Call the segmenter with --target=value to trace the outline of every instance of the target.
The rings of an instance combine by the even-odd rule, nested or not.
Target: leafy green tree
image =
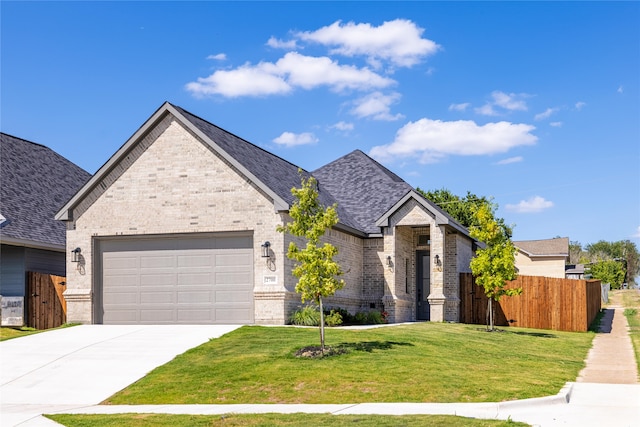
[[[494,213],[495,207],[486,203],[478,205],[474,212],[474,224],[470,228],[470,235],[475,239],[485,243],[486,247],[478,250],[475,257],[471,261],[470,267],[476,279],[476,283],[482,286],[488,299],[487,326],[487,331],[495,331],[493,301],[498,302],[504,296],[514,296],[522,293],[522,288],[505,289],[506,282],[517,277],[515,266],[515,247],[511,240],[512,229],[505,224],[503,219],[496,219]]]
[[[338,263],[332,259],[338,252],[337,248],[328,243],[320,244],[320,239],[326,231],[338,222],[337,205],[325,207],[318,201],[318,191],[316,178],[309,176],[306,180],[300,170],[302,184],[300,188],[292,188],[291,192],[296,199],[289,212],[293,222],[277,227],[277,231],[290,234],[301,238],[306,241],[306,246],[301,247],[293,241],[289,244],[287,257],[296,262],[291,274],[299,279],[295,289],[301,296],[302,302],[313,301],[320,306],[320,341],[323,354],[325,345],[323,299],[333,294],[344,286],[344,281],[336,278],[343,273]]]
[[[485,204],[490,206],[491,200],[485,197],[480,197],[470,192],[464,197],[456,196],[449,190],[444,188],[436,190],[425,191],[419,188],[415,189],[422,195],[437,205],[462,225],[468,228],[476,224],[474,213],[478,206]]]
[[[624,281],[625,279],[625,270],[621,262],[613,260],[604,260],[592,264],[590,268],[590,272],[593,278],[601,280],[602,283],[609,283],[612,289],[619,289]]]
[[[635,279],[640,273],[640,254],[635,244],[628,240],[624,240],[613,242],[609,242],[602,240],[595,243],[587,245],[586,248],[587,256],[590,262],[595,264],[601,261],[612,260],[617,261],[622,264],[625,274],[623,281],[632,285],[636,284]]]

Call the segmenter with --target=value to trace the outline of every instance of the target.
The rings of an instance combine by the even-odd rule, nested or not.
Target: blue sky
[[[4,132],[48,146],[93,174],[164,101],[169,101],[310,171],[358,148],[372,156],[416,187],[491,196],[499,206],[498,215],[514,226],[514,240],[566,237],[584,244],[628,239],[640,244],[640,2],[23,2],[1,1],[1,128]]]

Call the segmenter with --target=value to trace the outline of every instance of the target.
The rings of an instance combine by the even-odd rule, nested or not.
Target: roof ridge
[[[38,146],[42,147],[55,152],[54,150],[53,150],[49,147],[43,144],[31,141],[24,138],[19,137],[9,134],[5,132],[0,132],[0,135],[3,135],[10,138],[22,141],[28,143]]]
[[[188,111],[181,107],[168,102],[166,103],[177,109],[184,114],[189,115],[214,127],[254,147],[271,156],[279,159],[303,171],[308,174],[311,173],[300,166],[289,161],[259,146],[251,142],[244,138],[239,136],[234,133],[227,130],[199,116]]]

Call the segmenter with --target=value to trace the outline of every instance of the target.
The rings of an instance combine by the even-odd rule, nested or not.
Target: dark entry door
[[[430,251],[417,251],[416,256],[416,264],[417,268],[416,277],[416,311],[417,309],[416,316],[417,320],[430,320],[430,307],[427,299],[430,293]]]

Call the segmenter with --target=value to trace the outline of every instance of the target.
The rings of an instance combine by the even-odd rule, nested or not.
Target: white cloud
[[[622,85],[618,87],[617,92],[618,93],[623,93],[624,91],[624,89]]]
[[[256,65],[247,64],[232,70],[217,70],[207,78],[198,78],[196,82],[189,82],[185,88],[195,96],[220,95],[227,97],[274,95],[290,93],[296,86],[308,90],[321,86],[327,86],[332,90],[338,92],[348,89],[357,90],[367,90],[387,87],[396,83],[394,80],[381,76],[367,68],[359,68],[347,65],[341,65],[327,57],[317,57],[305,56],[295,52],[289,52],[275,63],[267,62],[261,62]]]
[[[386,95],[380,92],[375,92],[354,101],[355,107],[351,111],[352,114],[360,118],[369,117],[375,120],[390,121],[394,121],[403,118],[403,115],[399,114],[392,115],[390,112],[390,106],[400,101],[401,95],[396,92]]]
[[[504,165],[509,164],[522,162],[523,161],[523,157],[521,156],[515,156],[517,157],[512,157],[501,160],[495,163],[498,165]]]
[[[270,63],[261,63],[255,66],[247,64],[233,70],[218,70],[208,77],[204,78],[198,78],[196,82],[191,82],[186,85],[186,89],[195,96],[218,95],[230,98],[244,96],[259,96],[279,94],[285,94],[291,92],[292,88],[290,84],[274,70],[275,66]]]
[[[414,122],[410,122],[397,131],[394,141],[390,144],[373,147],[370,151],[370,155],[380,160],[395,160],[400,158],[417,157],[420,163],[434,163],[449,155],[460,155],[464,156],[497,154],[506,152],[515,147],[525,145],[532,145],[536,143],[537,137],[531,133],[536,127],[525,124],[517,124],[506,122],[488,123],[484,125],[479,125],[472,121],[452,121],[446,122],[424,118]]]
[[[553,207],[553,202],[545,200],[542,196],[533,196],[527,200],[523,200],[516,204],[507,204],[505,207],[507,211],[519,213],[535,213],[540,212],[546,209]]]
[[[633,235],[631,236],[634,238],[640,238],[640,226],[638,226],[636,233]]]
[[[563,123],[564,122],[557,121],[555,122],[550,122],[549,125],[553,127],[562,127]]]
[[[272,140],[277,144],[282,145],[289,147],[313,144],[318,142],[318,138],[312,133],[308,132],[297,134],[290,132],[283,132],[280,136]]]
[[[575,106],[576,110],[580,111],[586,104],[585,102],[579,101],[580,102],[576,102]]]
[[[476,113],[483,115],[493,116],[501,114],[502,110],[507,112],[516,111],[524,111],[528,110],[525,99],[530,95],[510,93],[508,94],[501,91],[495,91],[490,94],[492,99],[483,106],[475,109]]]
[[[466,109],[472,104],[468,103],[460,103],[458,104],[451,104],[448,109],[450,110],[448,111],[462,111],[460,112],[466,111]]]
[[[418,63],[424,58],[437,52],[440,47],[435,42],[421,37],[424,30],[409,20],[397,19],[392,21],[388,21],[377,27],[367,23],[359,23],[349,22],[345,24],[339,21],[314,31],[299,32],[295,35],[305,41],[310,41],[333,47],[330,54],[338,54],[350,57],[361,55],[367,57],[370,64],[376,67],[381,66],[380,61],[388,61],[395,66],[410,67]]]
[[[345,89],[364,90],[387,87],[397,82],[393,80],[379,75],[367,68],[359,68],[348,65],[341,65],[327,57],[314,57],[301,55],[295,52],[289,52],[274,65],[278,71],[288,75],[288,83],[307,89],[311,89],[321,85],[325,85],[336,91],[341,91]]]
[[[332,129],[336,129],[337,130],[346,132],[351,131],[354,129],[354,125],[355,124],[342,121],[341,121],[329,127]]]
[[[544,112],[537,114],[534,116],[534,120],[538,121],[547,119],[552,115],[558,111],[559,111],[559,108],[555,107],[553,108],[547,108]]]
[[[273,37],[270,37],[266,44],[270,47],[278,49],[282,49],[293,50],[298,48],[296,40],[283,41],[272,36]]]
[[[227,59],[227,57],[225,53],[221,53],[217,54],[214,54],[207,56],[207,59],[212,60],[216,60],[223,61]]]

